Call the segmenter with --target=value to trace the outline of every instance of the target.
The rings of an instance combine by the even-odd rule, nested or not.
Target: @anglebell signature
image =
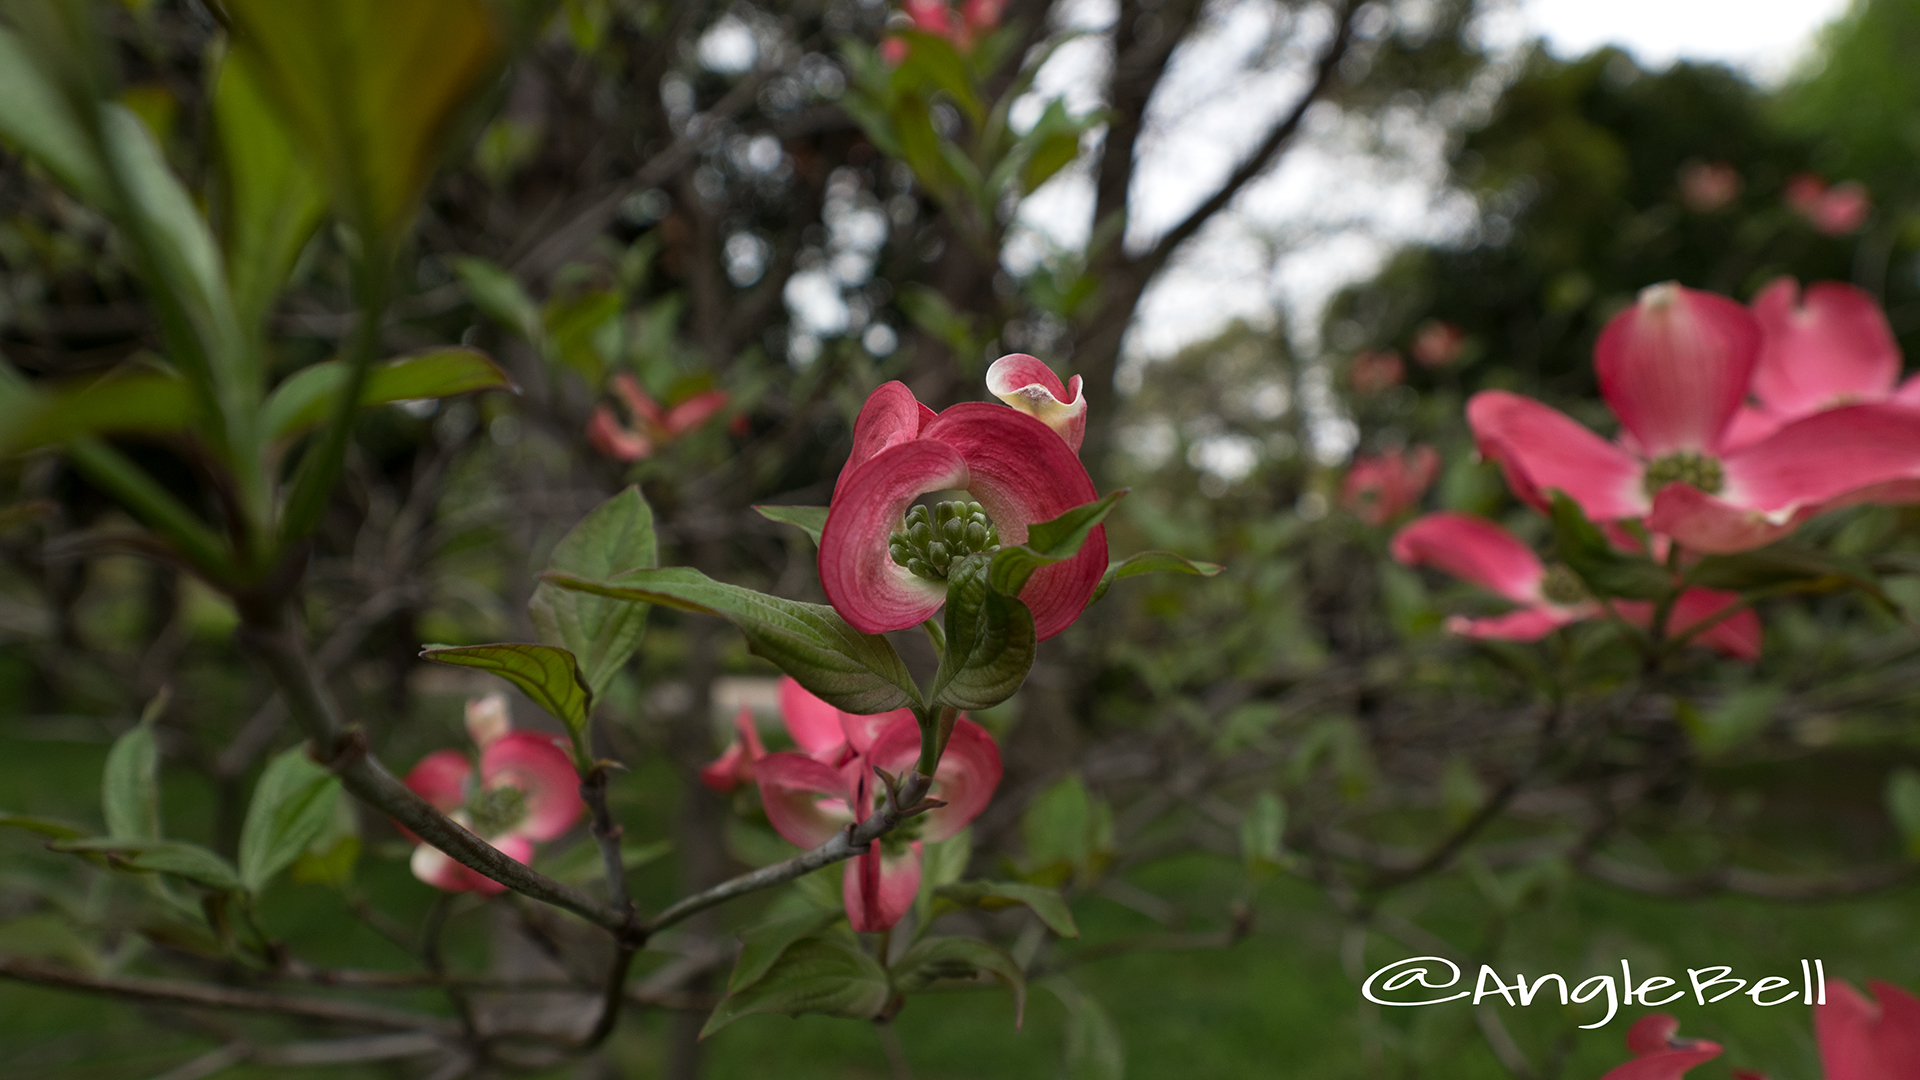
[[[1449,990],[1462,983],[1462,969],[1452,961],[1435,955],[1402,959],[1372,972],[1360,990],[1364,999],[1382,1006],[1417,1007],[1443,1004],[1469,998],[1474,1006],[1493,996],[1516,1008],[1531,1005],[1550,983],[1557,992],[1557,1004],[1581,1004],[1605,999],[1606,1015],[1581,1029],[1601,1028],[1611,1021],[1622,1006],[1661,1007],[1691,995],[1703,1006],[1742,992],[1762,1007],[1798,1002],[1808,1005],[1825,1004],[1825,974],[1822,960],[1800,960],[1800,980],[1770,974],[1751,981],[1733,976],[1732,966],[1722,965],[1686,969],[1689,988],[1666,976],[1655,976],[1636,981],[1629,961],[1621,959],[1619,975],[1594,975],[1570,986],[1567,978],[1554,972],[1529,980],[1518,972],[1508,984],[1490,965],[1481,964],[1473,988],[1435,997],[1431,992]],[[1385,994],[1422,1000],[1397,1000]]]

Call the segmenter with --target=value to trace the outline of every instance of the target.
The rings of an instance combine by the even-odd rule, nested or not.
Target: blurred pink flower
[[[902,8],[914,31],[944,37],[962,52],[970,51],[982,36],[999,26],[1007,0],[966,0],[958,12],[954,11],[949,0],[905,0]],[[911,49],[911,43],[895,34],[882,39],[880,49],[882,60],[892,67],[904,62]]]
[[[1349,371],[1349,383],[1354,391],[1363,395],[1372,395],[1402,384],[1405,374],[1405,364],[1399,353],[1392,350],[1368,350],[1359,353],[1353,357]]]
[[[1644,519],[1646,526],[1700,553],[1743,551],[1775,541],[1824,510],[1860,502],[1920,501],[1920,417],[1908,409],[1882,404],[1853,405],[1805,416],[1751,442],[1737,426],[1761,348],[1762,330],[1753,313],[1728,298],[1668,283],[1643,289],[1638,302],[1607,323],[1594,349],[1601,393],[1622,425],[1617,441],[1606,440],[1560,412],[1532,399],[1501,390],[1482,391],[1468,402],[1468,419],[1483,455],[1499,464],[1517,497],[1544,511],[1550,491],[1561,490],[1596,522]]]
[[[1657,1013],[1642,1018],[1630,1028],[1626,1039],[1629,1050],[1636,1055],[1634,1059],[1608,1072],[1601,1080],[1677,1080],[1692,1068],[1720,1055],[1723,1047],[1711,1041],[1678,1037],[1679,1022],[1670,1015]]]
[[[1427,368],[1439,368],[1449,366],[1458,358],[1465,343],[1465,331],[1456,324],[1436,319],[1427,319],[1417,328],[1411,351],[1416,362]]]
[[[815,847],[884,806],[886,793],[874,769],[898,776],[915,767],[921,750],[919,723],[908,709],[868,717],[842,713],[788,679],[782,679],[782,717],[803,752],[780,752],[761,756],[753,767],[769,822],[782,837],[804,848]],[[959,833],[984,810],[1000,780],[1003,764],[990,734],[964,716],[957,721],[934,776],[931,797],[945,804],[912,818],[845,865],[843,894],[850,925],[858,932],[890,929],[903,916],[920,889],[922,843],[944,840]]]
[[[729,398],[724,390],[715,389],[696,394],[665,410],[647,394],[631,374],[622,372],[610,379],[614,393],[624,401],[633,420],[633,427],[623,426],[612,407],[604,403],[598,406],[588,424],[586,432],[590,444],[603,455],[616,460],[632,462],[646,458],[704,423],[727,405]]]
[[[1711,213],[1727,206],[1738,196],[1743,186],[1742,176],[1732,165],[1722,162],[1691,161],[1681,167],[1679,181],[1683,204],[1696,213]]]
[[[1417,445],[1406,452],[1397,447],[1381,454],[1356,457],[1343,482],[1342,504],[1368,524],[1378,527],[1386,524],[1417,504],[1438,473],[1440,463],[1438,453],[1431,446]]]
[[[491,694],[467,703],[467,727],[480,752],[477,776],[468,754],[453,749],[435,751],[420,760],[405,778],[406,787],[513,859],[524,864],[531,861],[534,843],[555,839],[569,830],[584,810],[574,766],[554,736],[512,728],[504,696]],[[489,896],[505,891],[505,887],[457,862],[401,828],[416,844],[409,867],[419,880],[448,892],[472,891]]]
[[[1486,618],[1451,617],[1445,625],[1452,634],[1493,640],[1533,641],[1572,623],[1608,616],[1607,608],[1591,597],[1572,571],[1564,567],[1547,568],[1533,551],[1516,537],[1491,521],[1463,513],[1443,512],[1423,516],[1398,532],[1390,545],[1395,559],[1408,566],[1432,566],[1520,605],[1519,611]],[[1753,661],[1760,655],[1762,632],[1758,617],[1748,608],[1721,619],[1698,634],[1698,642],[1739,659]],[[1737,594],[1690,587],[1681,593],[1669,617],[1669,631],[1678,635],[1717,616],[1741,598]],[[1651,625],[1654,612],[1650,602],[1614,600],[1610,608],[1622,619],[1641,628]]]
[[[1864,185],[1856,181],[1848,181],[1829,186],[1823,178],[1811,173],[1800,173],[1791,178],[1786,186],[1784,197],[1789,206],[1809,221],[1815,229],[1825,235],[1836,237],[1851,234],[1863,225],[1872,208],[1871,196]]]

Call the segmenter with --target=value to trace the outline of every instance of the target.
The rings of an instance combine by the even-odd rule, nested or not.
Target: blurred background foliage
[[[1207,217],[1141,238],[1131,155],[1168,57],[1251,1],[1121,3],[1098,113],[1027,107],[997,136],[981,118],[1024,92],[1030,52],[1064,33],[1063,5],[1019,1],[965,62],[979,111],[950,89],[902,104],[875,54],[889,11],[855,0],[777,5],[528,0],[513,6],[517,55],[465,126],[409,240],[382,343],[392,352],[457,341],[486,349],[522,390],[369,411],[315,542],[305,612],[319,660],[391,763],[461,742],[460,701],[488,685],[418,663],[420,643],[530,639],[524,604],[555,540],[622,484],[640,482],[657,515],[664,560],[791,597],[819,599],[811,546],[748,507],[826,501],[860,403],[877,382],[900,377],[935,408],[979,397],[986,362],[1019,349],[1088,379],[1088,462],[1102,487],[1132,486],[1112,525],[1117,551],[1167,547],[1228,566],[1221,578],[1125,584],[1043,654],[1021,696],[980,719],[1000,736],[1008,777],[976,830],[984,863],[1068,889],[1083,938],[1048,945],[1014,914],[961,916],[1017,943],[1047,986],[1018,1034],[994,994],[918,999],[892,1027],[756,1016],[698,1045],[699,1012],[644,1011],[594,1060],[554,1076],[791,1076],[1271,1075],[1589,1078],[1619,1060],[1622,1023],[1589,1032],[1590,1008],[1380,1010],[1358,1003],[1358,980],[1400,956],[1434,952],[1537,974],[1720,965],[1786,975],[1816,955],[1835,976],[1920,984],[1912,873],[1920,808],[1884,796],[1919,759],[1914,578],[1887,576],[1882,606],[1848,595],[1768,601],[1766,655],[1757,667],[1696,656],[1652,683],[1616,631],[1590,624],[1538,649],[1468,644],[1441,633],[1442,617],[1485,602],[1388,561],[1391,525],[1353,512],[1340,489],[1350,456],[1431,444],[1442,470],[1424,505],[1493,514],[1534,539],[1545,533],[1474,456],[1460,413],[1470,392],[1499,386],[1546,398],[1605,430],[1589,364],[1594,334],[1641,286],[1670,279],[1746,298],[1776,275],[1850,280],[1880,296],[1904,345],[1920,344],[1920,77],[1911,68],[1920,4],[1862,0],[1778,90],[1709,65],[1643,70],[1625,53],[1488,55],[1465,2],[1367,3],[1328,73],[1320,122],[1371,138],[1409,120],[1444,133],[1448,185],[1476,207],[1464,236],[1404,247],[1320,312],[1278,312],[1167,357],[1129,357],[1122,338],[1147,290]],[[233,609],[190,576],[101,550],[120,513],[55,456],[0,465],[0,790],[8,809],[92,820],[105,748],[165,685],[173,695],[159,723],[168,828],[231,853],[259,764],[294,739],[264,682],[232,645]],[[674,846],[632,876],[643,907],[767,858],[771,837],[691,779],[721,746],[734,676],[768,674],[729,633],[658,610],[644,648],[601,706],[610,751],[635,767],[612,787],[630,837]],[[17,157],[0,153],[0,353],[36,382],[93,379],[154,349],[152,322],[109,228]],[[239,978],[135,917],[134,890],[12,833],[0,836],[0,950],[93,969]],[[16,1077],[150,1077],[235,1036],[229,1018],[0,986],[0,1057]],[[405,869],[406,846],[385,822],[364,819],[351,876],[277,884],[260,917],[313,965],[402,966],[433,898]],[[222,38],[217,5],[151,0],[107,7],[123,94],[193,189],[216,199],[206,83]],[[272,321],[281,373],[330,356],[351,329],[345,232],[325,228],[302,250]],[[446,923],[451,963],[522,975],[566,957],[568,929],[504,902],[456,905]],[[1805,1012],[1740,1002],[1680,1011],[1688,1034],[1721,1039],[1735,1062],[1785,1077],[1818,1075]],[[1095,224],[1083,246],[1006,258],[1021,202],[1058,170],[1090,189]],[[1311,74],[1336,22],[1319,4],[1282,2],[1258,64]],[[710,995],[753,904],[696,922],[646,971],[708,955],[684,989]],[[1914,552],[1913,513],[1867,508],[1816,525],[1842,552]],[[1844,230],[1789,198],[1800,175],[1865,186],[1869,208]],[[727,403],[709,423],[653,426],[609,386],[621,374],[665,409],[719,389]],[[129,437],[122,448],[185,493],[197,490],[191,451]],[[650,444],[634,461],[588,436],[597,408]],[[917,122],[979,167],[914,151]],[[314,1075],[413,1075],[339,1064]]]

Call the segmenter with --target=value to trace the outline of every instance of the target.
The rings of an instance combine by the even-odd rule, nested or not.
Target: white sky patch
[[[1717,61],[1736,67],[1763,82],[1776,82],[1789,74],[1817,30],[1847,11],[1850,0],[1523,0],[1518,11],[1489,21],[1488,41],[1502,43],[1537,35],[1545,38],[1556,56],[1575,57],[1609,43],[1624,47],[1644,66],[1663,67],[1678,59]]]

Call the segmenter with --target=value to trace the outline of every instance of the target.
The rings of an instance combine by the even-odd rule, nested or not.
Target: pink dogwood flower
[[[1741,173],[1728,163],[1692,161],[1683,166],[1678,175],[1682,199],[1687,208],[1697,213],[1711,213],[1724,208],[1737,198],[1743,186]]]
[[[916,766],[922,745],[919,724],[908,709],[869,717],[841,713],[797,686],[782,682],[783,718],[803,752],[768,753],[754,764],[755,776],[770,824],[785,840],[812,849],[883,807],[886,794],[875,767],[897,776]],[[1001,758],[989,733],[968,718],[959,718],[933,777],[931,797],[945,804],[908,820],[845,865],[842,890],[850,923],[855,931],[872,932],[892,928],[911,906],[920,884],[922,844],[954,837],[985,809],[1002,775]]]
[[[698,427],[726,406],[729,399],[726,391],[717,389],[698,393],[670,408],[663,408],[649,396],[631,374],[623,372],[613,376],[611,383],[615,392],[627,405],[633,420],[633,428],[623,425],[610,405],[598,405],[588,425],[587,433],[590,444],[603,455],[616,460],[631,462],[650,457],[659,449]]]
[[[1438,473],[1440,462],[1437,452],[1431,446],[1417,445],[1405,451],[1396,447],[1381,454],[1357,456],[1342,483],[1342,503],[1370,526],[1383,526],[1417,504]]]
[[[970,51],[980,38],[998,26],[1004,12],[1007,0],[965,0],[957,13],[948,0],[906,0],[902,8],[914,30],[946,38],[960,51]],[[886,63],[896,66],[905,60],[911,49],[910,42],[898,36],[889,36],[881,42],[881,56]]]
[[[700,778],[703,784],[712,790],[725,795],[740,786],[754,781],[754,764],[767,753],[754,722],[751,710],[743,706],[735,718],[736,737],[719,758],[701,769]]]
[[[782,675],[777,685],[783,726],[801,752],[830,767],[839,768],[869,748],[879,729],[902,717],[913,719],[912,711],[906,708],[870,715],[845,713],[805,690],[795,679]],[[749,710],[743,707],[735,718],[736,736],[719,758],[702,769],[702,779],[710,788],[724,793],[755,779],[753,768],[767,753]]]
[[[890,381],[871,394],[855,423],[852,453],[836,484],[819,544],[819,572],[828,601],[850,624],[867,633],[880,633],[912,627],[932,617],[945,603],[948,570],[968,554],[1026,542],[1028,527],[1095,500],[1097,493],[1070,440],[1082,430],[1070,415],[1060,431],[1020,409],[985,403],[962,403],[936,414],[916,400],[904,384]],[[1018,596],[1032,613],[1039,639],[1065,630],[1083,611],[1108,563],[1104,527],[1094,527],[1076,556],[1036,570]],[[1038,384],[1058,403],[1060,395],[1070,396],[1069,407],[1082,400],[1075,391],[1010,378],[999,383],[1017,387],[1011,394],[1031,406],[1036,399],[1025,390]],[[945,491],[966,491],[974,502],[943,502],[930,508],[913,505],[921,495]]]
[[[1353,357],[1348,373],[1349,383],[1355,392],[1364,395],[1373,395],[1399,385],[1405,380],[1405,363],[1398,352],[1392,350],[1374,351],[1370,350],[1361,352]]]
[[[1451,365],[1460,355],[1466,341],[1466,333],[1459,325],[1450,322],[1434,319],[1427,319],[1417,328],[1411,349],[1414,359],[1425,368],[1442,368]]]
[[[1450,617],[1446,629],[1458,635],[1491,640],[1534,641],[1572,623],[1608,616],[1607,606],[1594,599],[1571,570],[1560,565],[1549,569],[1529,547],[1497,524],[1468,514],[1444,512],[1424,516],[1399,531],[1390,545],[1395,559],[1408,566],[1432,566],[1520,605],[1517,611],[1485,618]],[[1746,662],[1759,658],[1762,640],[1761,625],[1753,610],[1747,609],[1733,613],[1698,633],[1698,642]],[[1694,587],[1680,593],[1669,616],[1669,631],[1677,636],[1716,617],[1741,599],[1737,594]],[[1610,604],[1614,615],[1636,626],[1651,626],[1655,607],[1647,601],[1616,600]]]
[[[1761,328],[1751,311],[1727,298],[1668,283],[1643,290],[1638,302],[1609,321],[1596,344],[1595,361],[1601,392],[1624,429],[1617,442],[1604,439],[1561,412],[1534,400],[1505,391],[1483,391],[1468,402],[1468,418],[1482,453],[1499,464],[1518,498],[1544,510],[1550,490],[1562,491],[1596,522],[1644,519],[1647,527],[1697,552],[1720,553],[1744,550],[1776,541],[1819,512],[1862,501],[1908,501],[1920,497],[1920,422],[1907,410],[1884,404],[1852,405],[1799,418],[1756,440],[1742,443],[1735,422],[1747,394],[1761,347]]]
[[[1784,195],[1786,203],[1825,236],[1838,237],[1856,232],[1864,223],[1871,210],[1871,197],[1865,186],[1854,180],[1829,186],[1823,178],[1811,173],[1800,173],[1789,179]]]
[[[1920,999],[1893,984],[1874,980],[1868,984],[1879,999],[1876,1004],[1842,981],[1829,980],[1824,987],[1825,1003],[1814,1006],[1814,1026],[1826,1080],[1906,1080],[1920,1076]],[[1638,1057],[1606,1074],[1601,1080],[1677,1080],[1689,1069],[1720,1054],[1721,1048],[1712,1042],[1676,1038],[1678,1022],[1669,1015],[1656,1013],[1639,1020],[1628,1033],[1628,1046]],[[1736,1068],[1735,1080],[1768,1080],[1763,1073]]]
[[[478,772],[466,753],[449,749],[432,752],[418,762],[403,781],[412,791],[513,859],[524,864],[531,860],[535,843],[552,840],[567,832],[585,809],[578,791],[579,779],[568,756],[553,736],[512,728],[504,696],[492,693],[467,704],[467,728],[480,752]],[[505,891],[505,887],[457,862],[428,844],[417,843],[409,865],[417,879],[448,892],[472,891],[489,896]]]

